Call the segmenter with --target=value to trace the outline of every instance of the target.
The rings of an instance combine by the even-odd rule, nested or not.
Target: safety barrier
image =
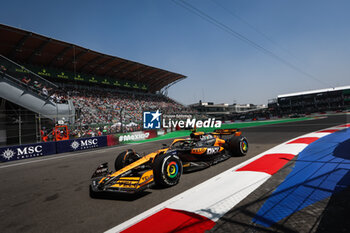
[[[128,133],[94,137],[73,139],[55,142],[49,142],[30,144],[23,145],[17,146],[12,146],[4,147],[0,148],[0,161],[5,162],[24,159],[55,154],[98,148],[109,146],[114,146],[122,143],[126,143],[134,141],[138,141],[157,137],[158,135],[162,135],[166,133],[166,131],[160,129],[160,134],[155,130],[148,130],[144,131],[140,131]]]
[[[97,136],[99,137],[84,138],[69,140],[59,141],[56,143],[56,147],[57,153],[61,153],[77,151],[82,150],[98,148],[107,146],[107,136]]]
[[[27,144],[25,145],[15,146],[0,148],[0,160],[3,162],[25,159],[30,158],[55,154],[57,153],[56,148],[56,142],[47,142],[45,143]]]

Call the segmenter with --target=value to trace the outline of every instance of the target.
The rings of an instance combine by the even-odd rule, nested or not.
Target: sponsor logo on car
[[[206,148],[195,148],[193,149],[192,149],[191,153],[196,154],[203,154],[206,150]]]
[[[140,184],[142,184],[152,179],[153,179],[153,175],[149,175],[151,176],[143,176],[141,179]]]
[[[212,148],[208,148],[207,150],[207,154],[210,155],[218,153],[220,148],[219,147],[216,147]]]
[[[136,188],[138,184],[137,182],[129,181],[118,181],[116,184],[116,186],[123,188]]]

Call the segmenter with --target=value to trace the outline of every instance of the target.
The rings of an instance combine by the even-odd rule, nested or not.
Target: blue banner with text
[[[90,149],[103,147],[107,146],[107,136],[97,136],[99,137],[83,138],[82,138],[71,140],[58,141],[56,144],[57,148],[57,153],[62,153],[76,151]]]
[[[27,145],[13,146],[0,148],[0,161],[4,162],[23,159],[49,155],[54,154],[56,154],[56,142],[44,142],[46,143],[26,144]]]

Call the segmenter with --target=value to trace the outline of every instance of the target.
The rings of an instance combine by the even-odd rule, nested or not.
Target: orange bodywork
[[[122,177],[115,183],[117,184],[112,185],[111,188],[133,188],[137,189],[142,187],[152,182],[153,180],[153,172],[152,170],[148,170],[150,171],[146,171],[141,177]]]
[[[141,177],[123,177],[119,178],[117,182],[115,184],[111,185],[111,188],[130,188],[137,189],[142,187],[150,183],[154,180],[153,174],[153,170],[149,170],[144,173],[143,173]],[[142,165],[145,163],[150,162],[154,162],[153,161],[158,154],[162,152],[165,152],[169,149],[162,149],[155,152],[153,152],[145,156],[117,171],[101,179],[99,182],[100,183],[104,182],[106,179],[110,179],[110,178],[122,175],[123,173]]]
[[[214,146],[222,146],[225,142],[225,140],[217,138],[215,142]]]

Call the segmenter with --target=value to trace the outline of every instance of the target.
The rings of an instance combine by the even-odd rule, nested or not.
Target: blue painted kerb
[[[350,128],[342,130],[321,138],[307,146],[298,156],[294,167],[292,171],[280,185],[276,189],[259,210],[252,221],[263,226],[268,227],[278,222],[296,212],[308,206],[325,199],[336,193],[341,191],[350,185]]]

